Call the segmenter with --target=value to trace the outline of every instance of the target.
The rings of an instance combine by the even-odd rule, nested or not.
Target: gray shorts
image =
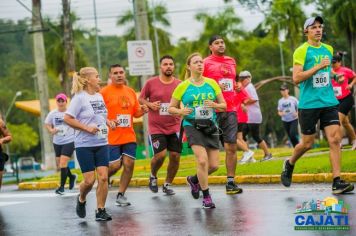
[[[217,113],[217,122],[219,127],[222,131],[222,135],[220,137],[221,142],[224,143],[236,144],[238,128],[238,124],[237,119],[236,112],[232,111],[234,112],[221,112]]]
[[[185,126],[184,128],[185,132],[189,145],[189,146],[196,145],[202,146],[206,148],[217,149],[219,149],[219,137],[216,133],[216,135],[207,135],[203,133],[204,132],[198,130],[192,126]]]

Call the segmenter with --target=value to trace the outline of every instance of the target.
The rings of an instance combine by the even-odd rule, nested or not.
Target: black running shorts
[[[55,153],[56,158],[57,157],[64,156],[71,157],[74,151],[74,142],[70,142],[72,143],[69,143],[61,145],[53,144]]]
[[[337,101],[339,101],[339,112],[345,115],[349,115],[348,114],[352,108],[354,104],[354,100],[352,94],[349,94],[349,95]]]
[[[310,109],[299,109],[298,113],[299,115],[299,120],[302,134],[306,135],[310,135],[315,134],[316,130],[316,126],[319,120],[320,120],[320,128],[323,129],[327,126],[332,125],[340,125],[338,113],[338,108],[337,106],[333,106],[331,107],[320,108]]]
[[[219,127],[222,131],[222,134],[220,138],[221,142],[224,143],[236,144],[238,125],[236,114],[236,112],[218,112],[217,115],[217,122]]]
[[[150,135],[151,142],[154,153],[155,154],[161,152],[166,149],[169,151],[174,152],[181,153],[182,149],[182,144],[179,139],[179,133],[174,133],[169,135],[161,134],[154,134]]]
[[[219,149],[219,136],[217,132],[217,134],[207,135],[203,133],[203,132],[196,129],[192,126],[185,126],[184,128],[188,142],[189,146],[198,145],[202,146],[206,148],[217,149]]]

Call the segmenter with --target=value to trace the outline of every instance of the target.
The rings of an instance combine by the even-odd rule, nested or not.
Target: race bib
[[[117,115],[117,126],[120,127],[131,127],[131,116],[130,114],[126,114],[124,115]]]
[[[56,128],[58,131],[56,134],[56,135],[61,136],[65,136],[66,132],[67,132],[67,128],[63,125],[58,125],[60,126],[56,126]]]
[[[223,87],[223,91],[233,91],[234,87],[233,89],[233,83],[232,79],[221,79],[219,82],[220,85],[223,85],[224,89]]]
[[[108,129],[106,125],[104,124],[99,125],[97,126],[99,130],[97,133],[98,138],[101,139],[106,139],[108,135]]]
[[[195,119],[209,119],[213,117],[213,110],[212,108],[200,107],[195,107]]]
[[[342,91],[341,87],[333,87],[334,93],[336,97],[338,97],[342,95]]]
[[[287,114],[288,114],[292,111],[290,109],[286,109],[285,112]]]
[[[313,87],[315,88],[319,88],[328,86],[329,84],[330,79],[329,72],[321,72],[319,73],[318,73],[314,75],[313,76]]]
[[[169,103],[161,103],[160,106],[159,114],[162,115],[170,115],[168,112]]]

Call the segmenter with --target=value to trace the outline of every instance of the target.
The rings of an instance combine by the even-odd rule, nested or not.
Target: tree
[[[23,155],[28,153],[31,149],[38,145],[39,141],[39,137],[38,135],[29,125],[25,124],[16,125],[8,123],[7,125],[12,135],[12,142],[10,142],[10,149],[12,153],[16,153],[21,154]]]
[[[286,0],[282,1],[274,1],[271,7],[270,13],[266,16],[265,24],[270,28],[271,32],[275,39],[279,38],[278,37],[280,32],[286,32],[286,37],[289,41],[291,50],[294,50],[298,44],[302,41],[303,29],[303,25],[306,17],[300,5],[300,0]]]

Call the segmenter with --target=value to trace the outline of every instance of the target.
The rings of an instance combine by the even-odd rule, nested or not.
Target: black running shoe
[[[237,183],[232,182],[228,182],[226,185],[226,194],[238,194],[243,192],[243,189],[238,187],[236,184]]]
[[[192,176],[188,176],[187,179],[187,183],[190,185],[191,189],[191,193],[194,199],[198,199],[199,197],[200,186],[199,183],[196,184],[192,182],[191,177],[192,179]]]
[[[151,177],[149,179],[149,187],[150,189],[153,193],[157,193],[158,191],[157,178]]]
[[[59,195],[63,195],[64,193],[64,188],[59,187],[59,189],[58,187],[55,191],[55,193]]]
[[[76,212],[78,216],[78,217],[83,218],[86,216],[86,201],[82,203],[79,201],[80,195],[78,195],[77,200]]]
[[[332,193],[335,194],[341,194],[353,191],[354,189],[354,185],[350,183],[345,182],[344,180],[338,180],[340,181],[335,181],[332,186]]]
[[[70,190],[74,189],[75,187],[78,176],[77,174],[73,174],[70,178],[69,187]]]
[[[111,215],[107,213],[105,208],[98,208],[100,209],[96,210],[96,216],[95,220],[98,221],[108,221],[112,220],[112,219]]]
[[[290,165],[286,159],[283,165],[283,170],[281,174],[281,180],[282,184],[286,187],[290,187],[292,180],[292,176],[294,168],[294,165]]]

